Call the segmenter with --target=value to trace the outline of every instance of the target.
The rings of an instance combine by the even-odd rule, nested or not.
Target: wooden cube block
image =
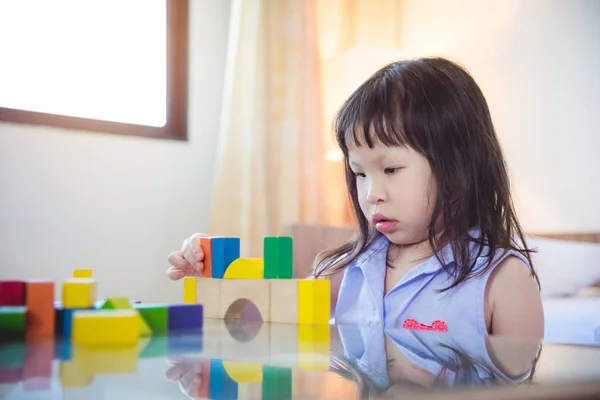
[[[265,278],[266,279],[291,279],[293,271],[293,238],[286,236],[279,236],[264,237]]]
[[[8,306],[6,307],[0,307],[0,338],[5,337],[24,337],[26,330],[26,306]]]
[[[32,280],[26,282],[25,291],[25,306],[27,307],[26,328],[26,337],[30,338],[50,336],[54,336],[55,326],[54,295],[54,282],[41,280]]]
[[[92,310],[94,311],[80,310],[76,311],[73,317],[73,327],[72,338],[74,344],[91,347],[114,346],[133,346],[138,342],[140,335],[140,317],[137,311],[129,309],[114,309],[112,310]]]
[[[219,299],[219,310],[217,318],[222,319],[228,318],[239,319],[244,308],[249,300],[258,308],[263,321],[270,321],[270,282],[267,280],[248,280],[234,279],[230,280],[224,279],[220,282]]]
[[[203,306],[204,317],[212,319],[223,318],[219,317],[220,305],[220,286],[223,279],[211,278],[194,278],[196,281],[196,303],[204,305]]]
[[[231,263],[240,257],[240,238],[236,238],[227,237],[225,240],[225,271]]]
[[[148,325],[153,333],[168,333],[168,321],[169,319],[168,306],[163,304],[146,304],[142,303],[134,306],[134,310],[135,308]]]
[[[138,311],[134,309],[129,299],[124,297],[118,298],[108,298],[102,305],[101,309],[106,310],[132,310],[136,312],[138,316],[140,327],[139,331],[141,336],[147,336],[151,335],[152,331],[148,324]]]
[[[21,306],[25,304],[25,281],[0,281],[0,306]]]
[[[213,237],[211,241],[211,268],[212,278],[223,278],[226,269],[225,248],[226,238],[218,237]]]
[[[78,269],[74,270],[72,278],[92,278],[92,270],[90,269]]]
[[[262,393],[262,399],[292,399],[292,371],[290,368],[286,368],[269,366],[264,366],[263,370]]]
[[[205,238],[200,238],[200,245],[202,250],[204,254],[204,267],[202,275],[203,277],[210,278],[212,277],[212,237],[207,237]]]
[[[89,278],[73,278],[66,280],[63,284],[63,307],[68,308],[92,308],[97,298],[97,284],[96,280]]]
[[[326,279],[312,279],[310,280],[300,280],[298,283],[298,324],[328,324],[330,317],[330,281]]]
[[[200,304],[173,304],[168,306],[168,328],[169,332],[180,330],[200,330],[203,326],[203,306]]]
[[[298,291],[299,279],[270,279],[270,308],[271,322],[297,324],[298,322]]]
[[[197,292],[197,277],[184,277],[184,297],[183,302],[187,304],[196,304],[197,300],[196,292]]]

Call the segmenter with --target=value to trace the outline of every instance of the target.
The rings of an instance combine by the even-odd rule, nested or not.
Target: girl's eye
[[[355,171],[354,175],[358,178],[361,179],[365,177],[365,174],[363,173],[356,173]]]
[[[400,170],[402,168],[398,167],[393,167],[395,168],[386,168],[385,171],[386,174],[393,174]]]

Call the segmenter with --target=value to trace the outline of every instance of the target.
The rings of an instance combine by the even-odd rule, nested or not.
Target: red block
[[[27,308],[26,329],[26,337],[29,338],[53,336],[55,329],[54,291],[54,282],[50,281],[27,281],[25,289],[25,304]]]
[[[23,306],[25,303],[25,282],[21,281],[0,281],[0,306]]]

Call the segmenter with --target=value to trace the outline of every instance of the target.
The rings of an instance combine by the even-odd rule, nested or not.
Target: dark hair
[[[341,270],[351,263],[378,235],[361,212],[354,175],[349,165],[347,140],[353,140],[359,147],[362,141],[372,149],[376,141],[387,146],[409,146],[427,159],[437,183],[437,193],[428,230],[429,244],[445,270],[452,276],[453,282],[446,290],[456,286],[470,277],[479,256],[489,256],[489,262],[477,273],[485,273],[489,268],[497,250],[513,249],[521,253],[531,264],[531,274],[539,283],[526,242],[512,203],[508,173],[484,95],[470,74],[460,66],[444,58],[420,58],[392,63],[377,71],[347,99],[337,114],[334,125],[337,141],[344,155],[346,181],[358,226],[355,238],[342,246],[320,254],[314,265],[315,275],[330,275]],[[451,244],[455,262],[455,268],[449,268],[440,257],[440,251],[447,243]],[[471,228],[477,230],[479,235],[470,235]],[[435,228],[441,220],[443,232]],[[486,245],[489,253],[483,253]]]

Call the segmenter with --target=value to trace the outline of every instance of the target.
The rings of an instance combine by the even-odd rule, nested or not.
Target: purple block
[[[198,330],[203,328],[203,306],[200,304],[173,304],[168,307],[168,326],[169,332],[180,330]]]

